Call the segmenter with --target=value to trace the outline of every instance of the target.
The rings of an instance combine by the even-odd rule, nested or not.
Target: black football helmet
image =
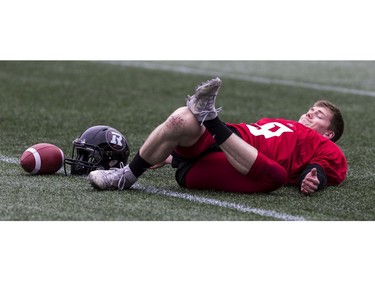
[[[64,165],[65,174],[67,174],[66,166],[71,165],[70,173],[73,175],[88,175],[92,170],[102,169],[119,168],[121,163],[126,166],[130,152],[128,143],[125,137],[117,130],[111,127],[99,125],[91,127],[81,134],[81,136],[74,140],[73,143],[72,158],[65,158]]]

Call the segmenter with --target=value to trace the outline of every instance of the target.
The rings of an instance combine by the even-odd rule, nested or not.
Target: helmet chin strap
[[[118,160],[112,160],[109,162],[109,166],[112,167],[116,166],[118,164]]]
[[[73,163],[72,168],[72,172],[78,174],[82,175],[85,174],[86,167],[82,165],[78,162],[79,163]],[[76,160],[83,161],[85,160],[85,155],[81,154],[79,158]]]

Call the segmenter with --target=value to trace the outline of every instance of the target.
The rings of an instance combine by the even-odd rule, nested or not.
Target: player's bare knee
[[[186,119],[184,118],[184,114],[183,114],[178,110],[177,110],[171,114],[164,123],[164,130],[170,133],[175,134],[179,134],[184,131],[184,130],[186,127]]]
[[[175,132],[176,131],[181,132],[186,130],[190,130],[192,121],[194,121],[191,117],[193,116],[192,115],[190,111],[187,107],[181,107],[171,114],[167,119],[165,123],[166,128]]]
[[[203,134],[205,128],[199,125],[194,116],[191,112],[187,107],[181,107],[171,114],[163,124],[163,133],[166,138],[172,139],[176,141],[178,145],[185,146],[189,146],[196,142],[199,137]]]
[[[174,113],[168,117],[165,123],[165,125],[166,129],[171,131],[173,132],[177,131],[179,132],[183,130],[185,126],[185,122],[186,123],[182,115],[181,115],[177,113]]]

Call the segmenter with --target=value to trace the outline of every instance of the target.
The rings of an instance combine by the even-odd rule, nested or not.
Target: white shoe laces
[[[217,114],[222,111],[222,107],[217,108],[212,110],[204,110],[200,112],[200,116],[204,117],[203,118],[200,125],[202,126],[204,121],[205,121],[209,114],[211,113],[215,113]]]
[[[108,174],[107,174],[111,179],[112,182],[116,182],[117,180],[117,189],[119,190],[123,190],[125,186],[126,179],[125,178],[125,174],[123,170],[125,166],[124,166],[123,162],[120,162],[120,168],[112,168],[110,169]]]

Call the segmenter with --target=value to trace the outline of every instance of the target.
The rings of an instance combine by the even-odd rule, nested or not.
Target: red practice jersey
[[[345,179],[347,171],[347,161],[341,149],[333,142],[311,129],[296,121],[281,119],[274,119],[264,118],[253,124],[234,124],[226,123],[228,125],[236,128],[244,140],[256,148],[270,159],[274,160],[286,169],[289,178],[287,184],[294,185],[298,185],[299,176],[307,165],[312,164],[319,164],[323,169],[327,178],[327,185],[337,185]]]

